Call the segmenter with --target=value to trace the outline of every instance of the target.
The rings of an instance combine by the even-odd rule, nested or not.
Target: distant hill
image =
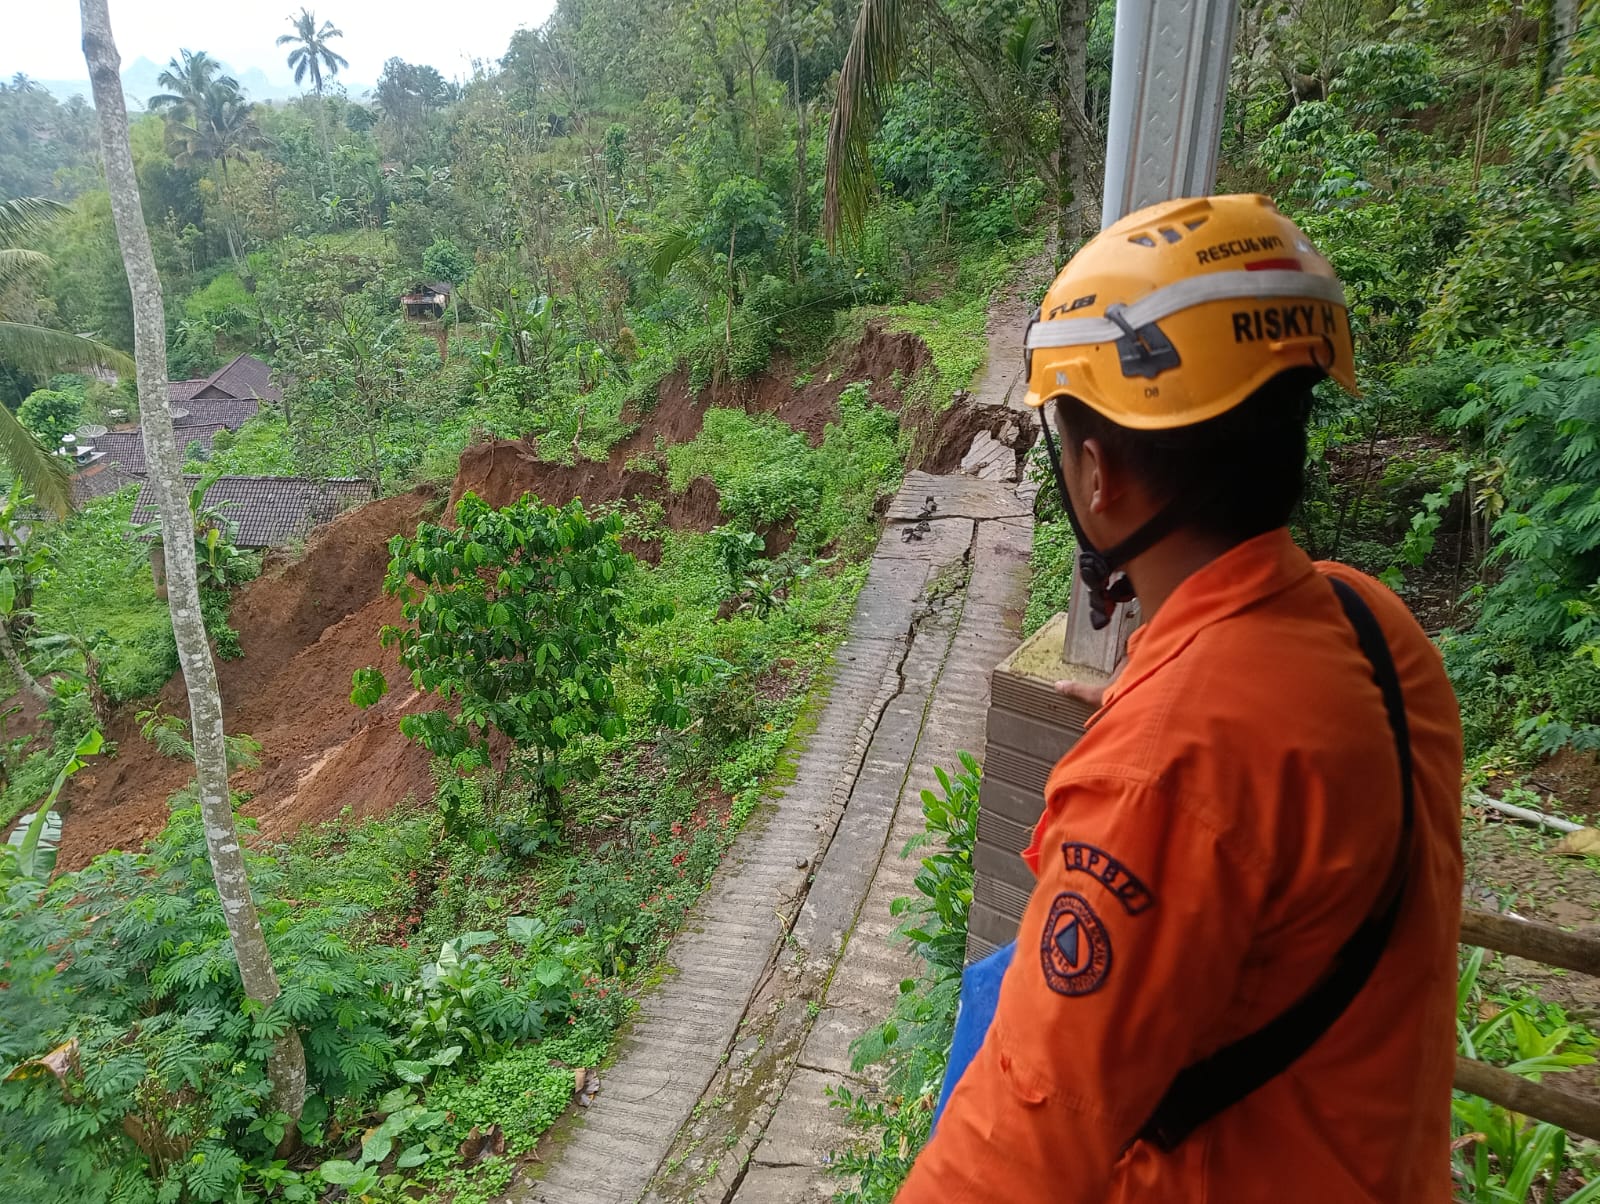
[[[164,67],[142,56],[126,66],[122,73],[123,86],[130,110],[142,110],[150,96],[164,91],[156,81]],[[223,63],[224,72],[235,77],[249,98],[256,101],[278,101],[291,99],[301,94],[302,90],[293,86],[274,83],[261,68],[255,67],[240,73]],[[81,95],[87,100],[91,100],[91,88],[87,78],[76,80],[54,80],[42,79],[37,81],[59,100],[66,101],[74,95]],[[371,85],[341,82],[352,97],[358,97],[370,89]]]

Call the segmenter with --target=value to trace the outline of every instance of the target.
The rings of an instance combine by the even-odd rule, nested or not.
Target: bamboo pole
[[[1491,809],[1514,818],[1546,828],[1565,833],[1579,831],[1582,825],[1490,797],[1480,791],[1468,790],[1465,794],[1465,801],[1471,805]]]
[[[1462,913],[1461,943],[1516,956],[1541,963],[1600,977],[1600,938],[1565,931],[1551,924],[1466,907]]]
[[[1537,1083],[1496,1067],[1457,1055],[1454,1082],[1455,1088],[1483,1098],[1517,1113],[1556,1125],[1570,1132],[1600,1141],[1600,1102],[1572,1095],[1541,1083]]]

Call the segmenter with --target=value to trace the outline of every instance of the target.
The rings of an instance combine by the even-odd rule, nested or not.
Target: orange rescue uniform
[[[1158,1204],[1431,1204],[1450,1200],[1448,1146],[1462,861],[1460,846],[1461,733],[1458,708],[1437,652],[1400,600],[1377,582],[1342,565],[1314,565],[1282,529],[1243,543],[1186,579],[1130,644],[1127,665],[1079,742],[1053,770],[1028,860],[1037,878],[991,1028],[898,1198],[899,1204],[1154,1202]],[[1402,910],[1381,961],[1344,1015],[1288,1070],[1199,1129],[1171,1155],[1132,1139],[1179,1070],[1272,1020],[1311,988],[1375,901],[1394,860],[1402,815],[1397,754],[1373,674],[1324,574],[1338,575],[1356,588],[1382,624],[1406,700],[1415,769],[1415,828]]]

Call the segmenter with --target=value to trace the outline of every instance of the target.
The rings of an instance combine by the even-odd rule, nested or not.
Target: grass
[[[39,633],[73,634],[87,640],[99,640],[103,688],[114,703],[158,692],[178,666],[169,612],[156,593],[146,543],[131,535],[129,525],[137,490],[129,488],[109,497],[95,500],[42,536],[52,553],[52,564],[33,599]]]
[[[935,379],[928,382],[913,382],[913,392],[924,392],[936,412],[949,407],[956,391],[968,389],[984,365],[987,354],[986,329],[988,298],[985,293],[958,304],[943,302],[928,304],[914,302],[884,310],[890,332],[915,334],[926,344],[931,355]]]

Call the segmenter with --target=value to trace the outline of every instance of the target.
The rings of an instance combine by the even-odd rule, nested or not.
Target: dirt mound
[[[306,820],[329,819],[347,806],[360,816],[381,811],[411,792],[431,789],[427,760],[398,734],[397,723],[409,686],[393,654],[378,645],[380,626],[399,619],[398,603],[381,595],[389,537],[409,530],[440,501],[430,489],[364,505],[318,530],[300,561],[272,566],[241,590],[230,613],[245,653],[242,659],[217,662],[228,732],[249,734],[262,743],[264,768],[235,774],[234,788],[252,796],[244,811],[259,817],[266,836],[284,836]],[[168,797],[192,777],[192,767],[162,756],[140,735],[134,703],[114,714],[106,735],[118,745],[117,755],[83,770],[69,786],[60,864],[75,869],[106,848],[136,847],[165,824]],[[402,691],[365,713],[348,701],[353,670],[378,663]],[[159,696],[166,712],[187,717],[187,698],[181,675],[175,675]],[[388,756],[360,766],[359,759],[373,746],[393,746]],[[348,763],[352,752],[359,760],[354,772]]]
[[[1020,414],[1002,404],[981,405],[959,399],[915,434],[908,466],[938,475],[956,472],[978,434],[987,433],[1022,455],[1037,437],[1037,424],[1030,415]]]
[[[670,527],[705,531],[723,521],[717,489],[703,477],[675,496],[663,475],[633,459],[653,452],[658,438],[669,445],[694,439],[709,403],[775,415],[819,445],[847,383],[869,379],[874,400],[898,411],[901,387],[929,364],[929,354],[919,338],[872,329],[851,350],[837,355],[797,388],[791,364],[780,363],[758,381],[723,382],[694,395],[683,372],[663,382],[656,405],[630,418],[638,428],[602,461],[566,465],[540,460],[531,441],[497,441],[467,448],[448,498],[428,489],[367,504],[320,528],[298,560],[278,559],[238,594],[231,612],[245,656],[218,664],[228,731],[253,735],[263,745],[263,767],[235,775],[233,786],[250,797],[243,810],[258,818],[263,835],[278,838],[346,811],[359,818],[382,813],[409,794],[431,794],[428,757],[398,732],[399,716],[432,704],[412,690],[393,653],[378,645],[381,626],[399,621],[398,602],[381,594],[390,537],[414,531],[419,520],[444,514],[469,489],[497,507],[530,492],[548,502],[646,500],[659,503]],[[118,754],[84,770],[70,783],[60,865],[73,870],[106,849],[137,847],[164,826],[168,796],[190,779],[192,767],[161,756],[139,735],[135,705],[124,707],[107,726]],[[942,472],[958,463],[978,428],[1000,433],[1001,416],[955,408],[936,418],[906,418],[922,427],[913,466]],[[391,694],[365,713],[348,702],[352,672],[378,664],[390,680]],[[168,713],[187,716],[182,676],[169,681],[160,698]],[[790,531],[766,531],[769,551],[786,548]],[[659,548],[629,540],[635,554],[654,560]]]
[[[414,531],[420,519],[443,506],[432,487],[366,504],[314,532],[302,556],[292,561],[281,551],[270,554],[260,577],[242,590],[231,608],[231,623],[240,634],[244,658],[217,664],[224,693],[257,689],[299,652],[315,642],[327,627],[366,605],[379,594],[389,558],[387,543],[397,533]]]

